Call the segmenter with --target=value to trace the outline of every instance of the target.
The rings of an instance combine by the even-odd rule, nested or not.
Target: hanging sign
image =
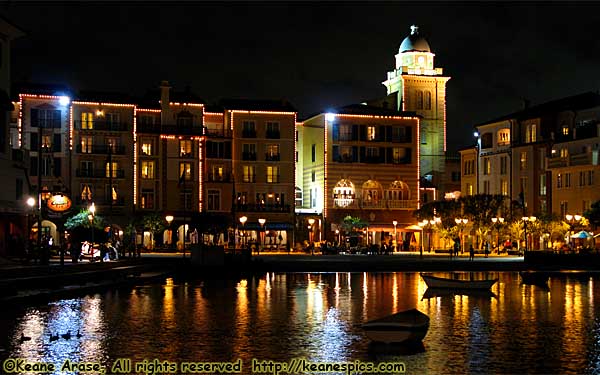
[[[47,205],[48,209],[54,212],[63,212],[68,210],[71,208],[72,202],[67,196],[63,195],[52,195],[47,201]]]

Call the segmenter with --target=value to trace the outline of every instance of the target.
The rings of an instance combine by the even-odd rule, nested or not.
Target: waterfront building
[[[394,231],[409,241],[415,239],[408,234],[415,232],[415,220],[411,213],[419,207],[419,177],[420,173],[419,146],[419,135],[420,117],[413,112],[399,112],[395,110],[359,104],[339,108],[307,118],[298,127],[299,136],[297,178],[297,196],[302,202],[302,207],[297,207],[299,213],[306,214],[305,219],[300,219],[298,227],[307,228],[308,219],[315,220],[314,225],[310,225],[311,236],[314,241],[327,240],[331,241],[340,240],[341,222],[348,216],[359,218],[368,224],[363,237],[363,244],[379,244],[393,236]]]

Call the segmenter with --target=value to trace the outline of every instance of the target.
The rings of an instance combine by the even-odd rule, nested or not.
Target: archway
[[[355,189],[354,185],[350,180],[346,179],[340,179],[333,189],[333,193],[334,205],[337,207],[347,207],[351,205],[354,201],[355,197]]]
[[[41,222],[42,228],[42,241],[45,238],[52,239],[52,245],[60,245],[60,234],[58,233],[56,224],[48,220],[44,220]],[[38,228],[38,224],[36,221],[32,226],[30,236],[30,241],[37,241]]]

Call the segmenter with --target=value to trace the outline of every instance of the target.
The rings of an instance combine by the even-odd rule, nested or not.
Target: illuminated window
[[[474,193],[473,184],[469,183],[466,184],[467,195],[473,195]]]
[[[376,127],[374,126],[367,126],[367,140],[370,141],[376,140]]]
[[[153,209],[154,207],[154,191],[150,189],[142,189],[141,196],[141,208],[144,209]]]
[[[179,163],[179,171],[180,181],[183,177],[184,180],[189,181],[192,179],[192,171],[191,173],[192,168],[191,163],[187,162],[181,162],[183,163]]]
[[[491,160],[488,158],[484,158],[483,161],[483,174],[486,175],[490,175],[491,173]]]
[[[267,166],[267,175],[266,177],[267,183],[278,183],[279,181],[279,167],[277,166]]]
[[[497,142],[499,146],[505,145],[509,145],[510,143],[510,129],[502,129],[498,131],[497,135],[498,139]]]
[[[256,182],[255,171],[255,166],[252,166],[246,165],[244,166],[243,167],[243,182],[249,182],[251,183]]]
[[[113,203],[117,201],[119,196],[118,192],[117,191],[117,186],[115,185],[112,186],[112,189],[110,185],[106,185],[105,193],[106,201],[107,202],[109,202],[109,200],[112,200]]]
[[[225,170],[223,166],[221,165],[213,165],[211,168],[209,179],[211,181],[224,181],[225,179]]]
[[[81,115],[81,129],[93,129],[93,113],[89,112],[82,112]]]
[[[501,158],[500,156],[500,174],[502,175],[506,175],[507,173],[508,159],[506,156],[502,156]]]
[[[180,140],[179,145],[180,153],[180,157],[185,157],[187,158],[192,157],[192,141],[190,140]]]
[[[93,188],[91,184],[82,184],[81,187],[81,199],[85,201],[86,200],[90,201],[93,197],[92,194]]]
[[[119,138],[113,137],[109,137],[111,138],[106,138],[106,141],[105,141],[109,151],[114,154],[118,152],[119,142]]]
[[[520,154],[520,169],[522,170],[526,170],[527,168],[527,153],[526,151],[522,151]]]
[[[541,196],[545,196],[547,192],[546,179],[546,174],[544,173],[543,172],[540,176],[540,194]]]
[[[42,135],[42,145],[41,143],[42,148],[49,149],[52,147],[52,136],[50,135]]]
[[[562,174],[560,173],[557,174],[556,183],[557,183],[556,186],[558,188],[562,188],[563,182]]]
[[[153,143],[151,140],[143,140],[142,143],[141,149],[143,155],[150,156],[152,155]]]
[[[337,207],[346,207],[350,205],[354,202],[355,196],[355,190],[354,185],[351,181],[346,179],[341,179],[336,185],[333,190],[334,205]]]
[[[82,136],[81,139],[81,152],[84,153],[92,153],[93,139],[93,137],[89,136]]]
[[[564,148],[560,149],[560,157],[563,158],[567,158],[569,155],[568,149],[567,148]]]
[[[568,125],[564,124],[562,126],[562,134],[566,136],[567,135],[569,135],[569,129]]]
[[[526,143],[530,143],[538,141],[537,140],[537,125],[535,124],[528,124],[526,127],[526,132],[525,136],[526,140]]]
[[[505,196],[507,196],[509,195],[508,190],[509,185],[507,180],[501,180],[501,194]]]
[[[153,161],[142,161],[141,164],[141,178],[144,179],[154,179],[155,177],[155,162]]]
[[[280,149],[278,144],[268,144],[266,147],[266,160],[269,161],[279,161],[280,159]]]
[[[116,178],[118,173],[118,163],[116,162],[112,162],[108,163],[108,161],[105,165],[105,177],[110,178],[108,177]]]

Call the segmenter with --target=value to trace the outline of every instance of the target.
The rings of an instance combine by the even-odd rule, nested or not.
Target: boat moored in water
[[[430,318],[427,315],[415,309],[411,309],[384,317],[366,322],[362,326],[367,336],[374,342],[393,343],[417,343],[423,340],[428,331]]]
[[[432,276],[430,275],[420,274],[423,279],[429,288],[464,289],[469,289],[486,290],[491,288],[499,279],[483,280],[465,280],[444,278]]]

